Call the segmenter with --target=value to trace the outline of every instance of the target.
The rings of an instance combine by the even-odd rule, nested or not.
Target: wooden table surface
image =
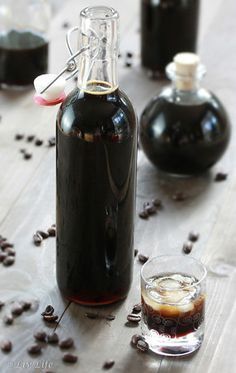
[[[40,314],[47,304],[52,304],[59,315],[63,312],[67,302],[62,299],[57,288],[55,278],[55,238],[48,239],[39,247],[33,246],[32,235],[38,229],[45,229],[55,222],[55,149],[45,146],[47,139],[55,134],[55,118],[58,107],[48,108],[37,107],[32,100],[33,91],[14,93],[0,91],[0,113],[2,118],[0,125],[0,233],[14,243],[17,254],[15,264],[10,267],[0,266],[0,299],[8,304],[0,311],[0,338],[9,338],[13,343],[13,351],[9,354],[0,353],[0,373],[44,371],[49,370],[62,373],[73,372],[91,373],[101,372],[105,360],[114,358],[115,364],[111,372],[206,373],[230,373],[236,370],[236,330],[235,326],[236,314],[235,296],[236,282],[236,151],[234,130],[229,149],[222,160],[208,174],[195,178],[174,180],[159,174],[148,161],[140,149],[138,159],[137,211],[141,208],[143,202],[157,196],[163,200],[164,211],[146,221],[136,218],[135,245],[139,252],[150,256],[164,254],[179,253],[191,229],[200,232],[200,239],[195,245],[191,255],[201,259],[208,269],[207,286],[208,290],[205,339],[199,352],[186,358],[166,358],[138,352],[130,346],[131,335],[141,332],[139,328],[129,328],[125,326],[127,314],[140,299],[139,279],[141,265],[135,258],[133,283],[128,297],[123,303],[103,308],[99,312],[116,314],[116,319],[110,322],[87,319],[84,315],[88,308],[72,305],[67,310],[57,331],[60,337],[72,336],[75,340],[75,351],[80,358],[74,366],[67,366],[61,362],[62,353],[59,348],[48,346],[39,357],[31,358],[26,350],[33,342],[33,332],[45,327]],[[199,52],[209,72],[203,84],[216,93],[225,103],[233,124],[236,117],[236,77],[235,73],[236,27],[235,16],[236,0],[204,0],[202,6],[201,29],[199,43]],[[119,59],[120,86],[130,95],[139,115],[149,98],[161,88],[160,82],[150,81],[140,67],[139,54],[139,0],[106,1],[101,3],[113,6],[121,13],[121,54],[131,50],[136,55],[133,68],[124,68],[124,58]],[[73,25],[77,24],[79,10],[88,5],[98,5],[98,1],[72,0],[67,2],[52,20],[50,68],[51,73],[59,71],[67,56],[64,40],[66,30],[61,27],[64,20]],[[3,318],[11,301],[33,298],[35,307],[17,318],[12,326],[4,325]],[[14,140],[15,133],[33,134],[45,141],[43,146],[37,147],[23,140],[18,142]],[[185,201],[177,203],[170,198],[176,190],[185,191],[188,197]],[[216,171],[228,172],[227,180],[220,183],[213,182]],[[22,158],[19,148],[25,148],[33,153],[33,158],[27,161]]]

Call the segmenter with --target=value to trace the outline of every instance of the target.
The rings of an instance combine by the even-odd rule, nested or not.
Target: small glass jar
[[[155,78],[164,76],[166,65],[171,62],[175,54],[185,51],[196,52],[197,41],[200,0],[141,0],[141,54],[142,64],[148,71],[150,77]]]
[[[176,175],[189,176],[206,171],[218,161],[226,149],[230,138],[230,125],[227,113],[224,107],[218,98],[212,93],[205,89],[200,87],[199,83],[205,73],[205,67],[199,63],[199,57],[192,53],[180,53],[174,57],[174,62],[168,65],[166,70],[169,77],[172,81],[172,87],[165,88],[159,95],[151,100],[142,113],[140,127],[140,138],[143,149],[150,161],[160,170]]]
[[[51,14],[50,7],[48,0],[0,0],[0,86],[3,88],[23,88],[31,85],[34,79],[39,75],[47,72],[48,66],[48,40],[46,34],[48,29]]]

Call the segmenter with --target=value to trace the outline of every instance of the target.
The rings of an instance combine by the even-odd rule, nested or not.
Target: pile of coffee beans
[[[1,235],[0,236],[0,263],[1,263],[6,267],[8,267],[14,264],[15,260],[16,253],[14,247],[14,245],[7,240],[7,238]]]
[[[138,325],[141,320],[141,316],[139,315],[141,312],[141,304],[139,303],[133,306],[131,313],[130,312],[127,316],[127,323],[126,321],[125,326],[129,327],[138,326]]]
[[[149,348],[149,347],[148,343],[145,340],[143,336],[138,334],[134,334],[131,339],[131,346],[136,347],[138,351],[143,352],[148,352]]]
[[[56,226],[54,223],[52,226],[47,229],[47,231],[39,230],[37,230],[35,234],[33,236],[33,241],[35,245],[36,246],[40,246],[42,244],[43,240],[47,239],[49,237],[55,237],[56,235]]]
[[[1,308],[0,306],[0,311],[4,306],[8,306],[6,311],[3,317],[3,323],[6,325],[11,325],[14,323],[14,319],[19,317],[20,316],[25,312],[29,311],[32,307],[32,302],[30,301],[21,300],[17,301],[14,301],[6,305],[4,302],[0,302]]]

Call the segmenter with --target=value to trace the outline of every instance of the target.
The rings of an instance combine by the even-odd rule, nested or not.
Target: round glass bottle
[[[50,18],[50,6],[47,0],[19,0],[15,1],[11,0],[0,0],[0,86],[4,88],[23,88],[31,85],[37,76],[47,72],[48,66],[48,42],[46,34],[48,29]]]
[[[136,117],[131,103],[126,95],[119,88],[117,78],[118,28],[118,13],[111,8],[103,7],[85,8],[81,13],[79,44],[80,48],[90,46],[80,57],[79,66],[78,87],[70,93],[59,109],[57,120],[57,281],[62,294],[71,300],[81,304],[96,305],[113,303],[126,297],[132,280],[133,254],[133,233],[135,200],[137,133]]]
[[[216,96],[207,90],[199,87],[199,82],[205,73],[205,69],[203,65],[199,65],[199,59],[197,55],[190,53],[182,53],[175,56],[174,62],[167,66],[167,74],[172,81],[174,85],[163,90],[159,96],[153,98],[144,110],[141,116],[140,133],[140,138],[143,149],[150,161],[159,169],[166,172],[177,175],[191,175],[203,172],[215,164],[223,154],[227,147],[230,137],[230,126],[228,116],[221,102]]]
[[[150,77],[157,78],[164,75],[166,65],[171,62],[175,54],[179,53],[183,51],[196,52],[198,29],[199,10],[200,6],[200,0],[141,0],[141,53],[142,65],[148,70]]]

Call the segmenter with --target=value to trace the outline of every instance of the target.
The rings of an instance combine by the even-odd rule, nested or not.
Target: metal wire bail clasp
[[[34,96],[34,100],[36,104],[49,106],[58,104],[64,101],[66,95],[64,91],[66,86],[66,82],[73,77],[78,73],[78,69],[76,59],[81,53],[83,53],[90,48],[89,44],[74,52],[71,46],[71,35],[74,31],[78,31],[80,27],[76,26],[68,31],[66,35],[66,43],[70,56],[67,60],[64,68],[57,74],[44,74],[37,77],[34,81],[34,85],[36,92]],[[62,74],[69,72],[72,73],[65,78],[62,78]],[[94,34],[93,36],[97,37],[96,33],[92,30],[89,30]]]

